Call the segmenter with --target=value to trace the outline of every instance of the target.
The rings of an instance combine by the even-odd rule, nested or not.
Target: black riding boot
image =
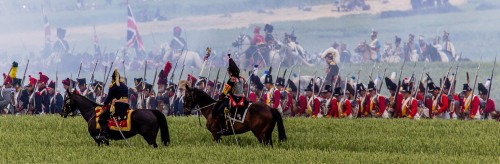
[[[229,100],[225,101],[220,105],[218,110],[217,112],[217,116],[219,124],[221,128],[221,130],[215,134],[222,135],[226,135],[230,133],[230,132],[227,127],[226,120],[226,118],[224,114],[224,111],[227,106],[229,106]]]
[[[101,130],[99,134],[96,138],[96,139],[103,140],[107,140],[109,136],[109,132],[108,121],[106,120],[99,120],[98,122],[101,128]]]

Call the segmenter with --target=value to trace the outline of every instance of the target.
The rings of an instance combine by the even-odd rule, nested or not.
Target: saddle
[[[245,97],[234,96],[232,95],[230,96],[229,97],[229,104],[230,108],[229,109],[229,113],[226,113],[226,115],[229,114],[228,117],[237,121],[242,122],[248,109],[249,103],[246,99]]]
[[[120,116],[115,113],[111,117],[108,121],[108,126],[110,130],[117,131],[130,131],[132,126],[131,121],[131,114],[135,111],[131,109],[127,109],[123,116]],[[95,108],[96,116],[96,129],[101,129],[101,128],[98,122],[100,116],[103,111],[103,107],[101,106]],[[116,119],[116,124],[114,120],[114,119]],[[116,125],[117,123],[118,125],[118,126]]]

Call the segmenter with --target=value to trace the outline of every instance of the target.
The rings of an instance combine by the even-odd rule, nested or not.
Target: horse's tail
[[[274,121],[276,121],[278,128],[278,141],[285,141],[287,139],[284,126],[282,117],[280,113],[276,108],[272,108],[271,111],[273,118]]]
[[[156,117],[158,121],[159,126],[161,133],[161,139],[164,145],[167,146],[169,143],[170,145],[170,139],[169,130],[166,117],[164,114],[157,110],[151,110],[152,112]]]

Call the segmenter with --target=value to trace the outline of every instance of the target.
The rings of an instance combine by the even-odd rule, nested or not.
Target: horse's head
[[[185,86],[183,101],[183,111],[185,115],[189,115],[193,109],[196,104],[197,97],[196,96],[197,89],[189,87],[190,86],[186,85]]]
[[[73,101],[72,100],[73,95],[77,94],[76,93],[76,89],[72,94],[68,89],[66,92],[67,93],[64,99],[63,103],[63,112],[61,114],[62,117],[65,118],[76,109]]]

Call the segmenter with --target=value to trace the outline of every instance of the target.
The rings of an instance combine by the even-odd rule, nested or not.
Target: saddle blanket
[[[108,126],[110,130],[117,131],[121,130],[122,131],[130,131],[132,126],[131,123],[131,114],[135,111],[130,109],[126,111],[126,117],[115,117],[115,118],[117,122],[118,126],[115,123],[112,117],[108,120]],[[100,116],[102,112],[102,107],[97,107],[95,108],[96,116],[96,129],[101,129],[101,128],[98,122]]]

